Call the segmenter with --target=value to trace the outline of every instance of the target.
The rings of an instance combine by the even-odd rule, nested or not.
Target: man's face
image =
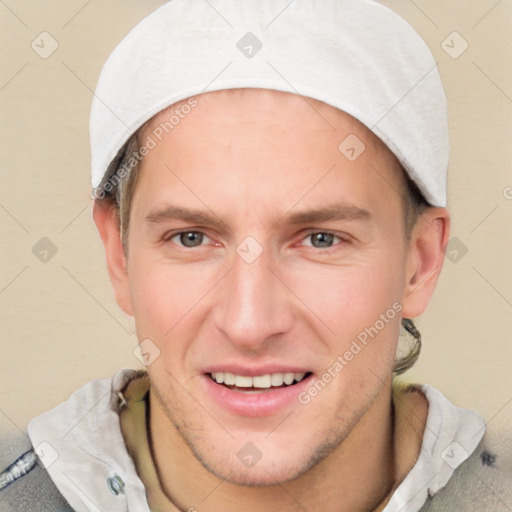
[[[199,105],[144,158],[131,209],[127,265],[132,307],[139,339],[149,339],[161,353],[148,367],[152,385],[152,414],[168,422],[170,433],[173,425],[202,464],[218,476],[237,483],[262,484],[285,481],[305,472],[335,449],[379,401],[386,401],[400,327],[400,308],[404,293],[407,247],[403,225],[404,179],[394,157],[373,134],[353,118],[326,104],[285,93],[252,90],[241,93],[210,93],[196,97]],[[168,116],[159,115],[147,126],[141,142]],[[356,144],[354,135],[366,145],[363,153]],[[292,378],[301,382],[285,384]]]

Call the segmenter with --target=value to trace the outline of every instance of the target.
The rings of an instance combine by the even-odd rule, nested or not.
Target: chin
[[[204,440],[192,440],[184,438],[195,457],[202,466],[221,480],[237,485],[252,487],[257,487],[281,485],[294,480],[312,470],[340,446],[347,434],[345,429],[336,433],[332,432],[328,438],[314,443],[312,435],[309,442],[301,442],[296,435],[289,436],[295,440],[290,447],[285,447],[286,442],[279,439],[261,439],[252,443],[246,441],[247,437],[223,444],[219,449],[205,450]]]
[[[280,485],[295,479],[310,469],[309,465],[303,461],[299,461],[295,456],[294,459],[268,460],[264,461],[263,458],[250,468],[243,467],[237,459],[235,465],[225,460],[220,461],[218,460],[203,460],[196,455],[200,463],[211,473],[220,479],[226,482],[237,485],[249,487],[260,487]]]
[[[152,387],[164,416],[180,440],[174,439],[188,448],[189,453],[201,466],[221,480],[236,485],[251,487],[260,487],[280,485],[297,479],[319,466],[337,450],[363,415],[371,399],[362,402],[363,406],[353,410],[341,400],[336,407],[328,406],[322,415],[321,401],[314,402],[313,409],[298,404],[295,413],[282,425],[276,421],[269,426],[266,419],[241,419],[232,422],[227,429],[221,426],[225,421],[216,421],[201,407],[177,389],[161,386],[154,379]],[[344,410],[345,414],[339,414],[339,410]]]

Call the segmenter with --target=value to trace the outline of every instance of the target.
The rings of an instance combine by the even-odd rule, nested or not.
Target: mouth
[[[309,372],[291,373],[293,372],[279,373],[279,372],[253,376],[239,375],[228,372],[214,372],[205,374],[214,382],[232,391],[248,394],[265,393],[284,388],[289,388],[294,386],[306,379],[313,373]]]
[[[275,414],[280,414],[299,405],[298,396],[307,389],[314,377],[314,373],[301,366],[292,367],[279,364],[270,364],[258,367],[232,364],[223,367],[213,366],[203,370],[201,382],[204,387],[205,397],[212,398],[212,406],[217,406],[224,411],[239,417],[269,417]]]
[[[223,386],[233,391],[237,391],[241,393],[263,393],[271,391],[275,389],[286,388],[297,384],[311,375],[311,372],[301,373],[267,373],[264,375],[257,375],[253,377],[246,375],[238,375],[228,372],[216,372],[207,374],[214,382]]]

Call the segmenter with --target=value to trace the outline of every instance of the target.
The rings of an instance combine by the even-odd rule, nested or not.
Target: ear
[[[443,265],[445,253],[449,238],[450,228],[450,218],[447,208],[429,207],[421,213],[412,234],[406,260],[406,278],[402,314],[403,318],[413,318],[422,314],[430,301]]]
[[[121,241],[119,221],[117,212],[113,206],[103,204],[95,200],[93,208],[93,218],[102,240],[105,249],[106,259],[109,276],[113,286],[117,303],[122,310],[129,315],[133,316],[128,275],[127,271],[126,258]]]

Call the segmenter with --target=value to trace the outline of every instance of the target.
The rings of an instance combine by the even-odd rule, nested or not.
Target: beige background
[[[1,255],[0,275],[1,341],[0,384],[0,422],[23,428],[31,417],[63,401],[74,390],[91,379],[111,376],[117,369],[139,365],[132,353],[135,343],[132,321],[116,307],[106,272],[103,254],[90,214],[88,118],[92,95],[101,67],[111,50],[136,22],[163,2],[150,0],[21,1],[7,0],[0,3],[0,78],[2,185],[0,193]],[[467,253],[454,262],[447,260],[434,298],[427,313],[418,322],[425,343],[418,366],[407,374],[407,380],[429,383],[441,389],[454,403],[480,411],[487,421],[499,421],[512,407],[511,365],[512,361],[512,171],[512,94],[510,34],[512,23],[511,1],[386,0],[388,4],[405,17],[427,41],[437,59],[449,100],[452,151],[449,178],[449,204],[453,217],[452,235],[467,247]],[[59,43],[57,51],[44,60],[30,46],[44,30]],[[46,263],[39,260],[31,249],[43,237],[48,237],[58,250]],[[461,50],[463,41],[451,35],[455,30],[470,46],[457,59],[447,54],[441,45],[450,45],[452,54]]]

